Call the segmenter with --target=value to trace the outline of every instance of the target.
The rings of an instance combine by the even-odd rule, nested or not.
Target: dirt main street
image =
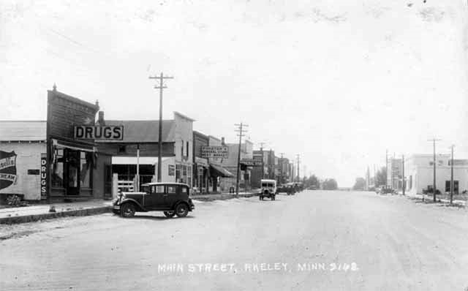
[[[468,210],[416,203],[404,197],[392,196],[379,196],[370,192],[305,191],[295,196],[278,196],[276,201],[260,201],[256,198],[250,198],[197,203],[195,211],[183,219],[165,219],[161,213],[141,214],[132,219],[125,219],[109,214],[88,217],[68,218],[50,221],[0,227],[0,290],[426,290],[465,290],[468,286]]]

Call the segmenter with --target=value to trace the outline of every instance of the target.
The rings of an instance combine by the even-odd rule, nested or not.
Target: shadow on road
[[[128,220],[136,220],[143,219],[150,220],[161,221],[181,219],[192,219],[197,217],[192,216],[188,216],[181,218],[176,217],[170,218],[168,218],[164,216],[160,216],[144,215],[135,215],[134,217],[128,218],[123,218],[121,219]]]

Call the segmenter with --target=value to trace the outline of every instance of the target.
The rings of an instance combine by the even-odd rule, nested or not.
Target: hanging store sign
[[[246,166],[257,167],[261,167],[262,165],[262,161],[257,159],[243,159],[239,162],[242,164]]]
[[[229,152],[229,148],[226,146],[202,146],[202,158],[228,158]]]
[[[74,139],[81,139],[114,140],[123,140],[124,126],[88,126],[85,125],[81,126],[74,126]]]

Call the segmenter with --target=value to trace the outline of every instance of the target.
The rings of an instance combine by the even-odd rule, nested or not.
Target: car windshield
[[[264,183],[263,182],[262,187],[274,187],[274,184],[272,183]]]

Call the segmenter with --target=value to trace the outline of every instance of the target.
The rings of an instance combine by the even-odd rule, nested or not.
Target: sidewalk
[[[54,218],[70,216],[83,216],[100,214],[112,211],[112,201],[94,200],[93,201],[66,203],[56,203],[21,207],[9,208],[0,208],[0,224],[10,224],[30,222],[35,221]],[[49,212],[51,206],[55,206],[55,212]]]
[[[0,208],[0,224],[10,224],[23,223],[55,218],[70,216],[84,216],[100,214],[110,212],[112,211],[112,201],[95,200],[93,201],[66,203],[56,203],[21,207],[9,208]],[[221,194],[213,194],[193,195],[189,196],[194,200],[204,201],[223,200],[236,198],[236,195],[231,193],[225,193]],[[257,193],[247,192],[241,192],[238,197],[250,197],[258,195]],[[55,206],[55,212],[49,212],[51,206]]]
[[[430,194],[422,195],[424,194],[417,194],[415,195],[407,195],[407,197],[415,199],[424,200],[429,202],[433,202],[433,196]],[[466,207],[466,201],[462,200],[453,200],[453,204],[455,205],[459,205],[465,207]],[[438,203],[449,204],[451,200],[447,199],[442,199],[436,196],[436,200]]]
[[[194,200],[204,201],[223,200],[236,198],[236,194],[234,193],[222,193],[220,194],[195,194],[197,195],[192,194],[191,197]],[[256,196],[259,194],[256,192],[239,192],[239,194],[238,198],[245,197],[251,197]]]

